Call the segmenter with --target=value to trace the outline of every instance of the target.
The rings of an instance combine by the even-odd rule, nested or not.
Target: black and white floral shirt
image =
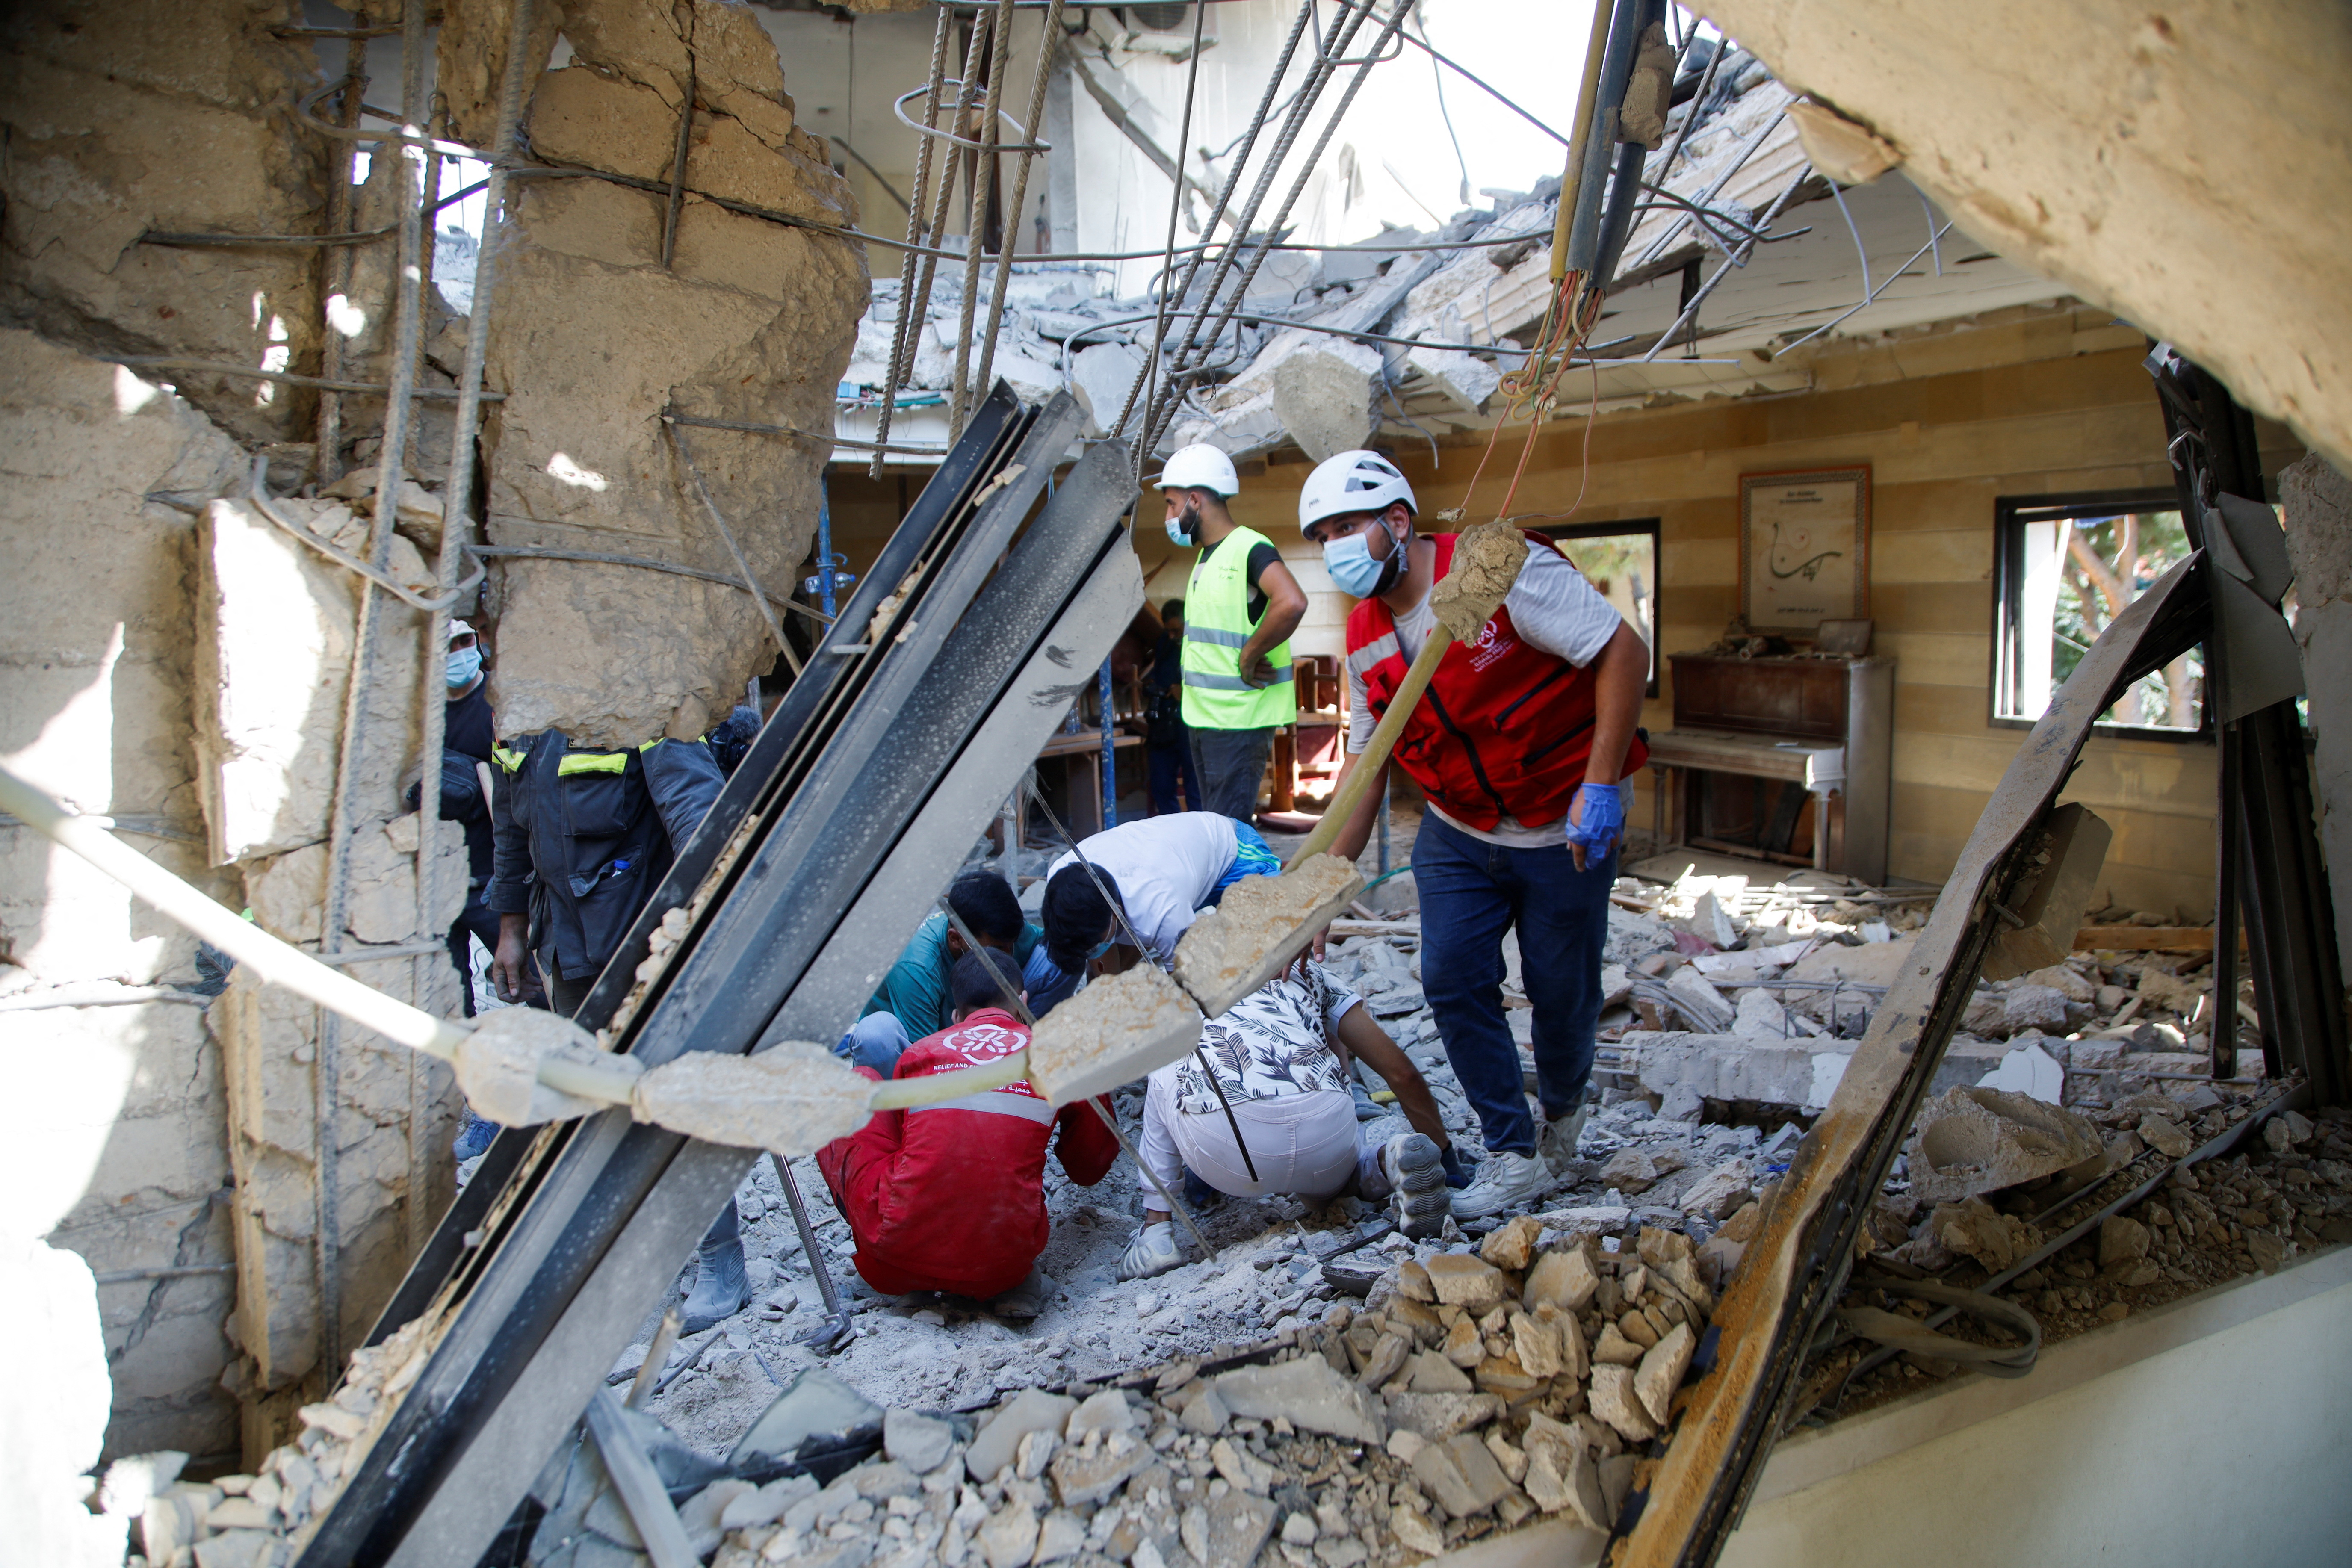
[[[1308,963],[1302,981],[1295,969],[1261,988],[1203,1026],[1200,1052],[1174,1063],[1178,1110],[1188,1114],[1219,1114],[1222,1108],[1201,1064],[1205,1056],[1230,1101],[1263,1100],[1327,1089],[1347,1092],[1348,1075],[1328,1040],[1338,1023],[1361,1001],[1354,993],[1334,983],[1319,965]]]

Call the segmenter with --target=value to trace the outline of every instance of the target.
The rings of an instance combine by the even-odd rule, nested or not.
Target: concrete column
[[[2295,635],[2303,648],[2310,723],[2315,734],[2314,790],[2319,833],[2330,879],[2340,963],[2352,974],[2352,481],[2314,452],[2281,472],[2280,483],[2287,544],[2294,569]]]

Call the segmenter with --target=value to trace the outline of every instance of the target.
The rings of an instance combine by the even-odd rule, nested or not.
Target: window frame
[[[1995,498],[1992,617],[1986,714],[1989,729],[2030,731],[2040,719],[2002,715],[1999,700],[2005,691],[2013,696],[2018,674],[2018,623],[2023,580],[2024,524],[2093,514],[2110,515],[2130,511],[2179,511],[2179,491],[2169,489],[2134,488]],[[2212,743],[2213,727],[2210,701],[2200,700],[2198,727],[2191,729],[2095,721],[2092,733],[2107,738],[2184,743]]]
[[[1660,698],[1663,658],[1655,644],[1664,624],[1662,606],[1663,547],[1661,517],[1619,521],[1552,523],[1531,522],[1526,525],[1559,544],[1580,540],[1646,534],[1650,542],[1651,593],[1654,624],[1649,639],[1650,669],[1644,693],[1645,700]]]

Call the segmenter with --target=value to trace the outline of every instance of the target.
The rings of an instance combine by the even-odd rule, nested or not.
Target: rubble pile
[[[1994,1291],[2033,1314],[2045,1345],[2254,1273],[2272,1273],[2309,1248],[2352,1240],[2352,1110],[2326,1109],[2310,1116],[2290,1110],[2271,1114],[2241,1152],[2175,1166],[2154,1193],[2103,1219],[2080,1238],[2043,1258],[2033,1256],[2073,1221],[2068,1189],[2095,1202],[2107,1177],[2075,1169],[1950,1204],[1922,1205],[1898,1190],[1878,1203],[1865,1241],[1884,1265],[1928,1272],[1947,1283],[1977,1289],[2000,1274],[2015,1273]],[[2147,1094],[2092,1114],[2107,1143],[2100,1164],[2124,1193],[2137,1185],[2146,1168],[2125,1170],[2145,1152],[2177,1159],[2258,1112],[2250,1096],[2194,1106],[2217,1092],[2200,1085],[2182,1099]],[[1826,1414],[1846,1415],[1956,1370],[1951,1363],[1909,1354],[1854,1381]],[[1827,1385],[1842,1382],[1867,1346],[1833,1352],[1819,1379]],[[1942,1331],[1974,1338],[1969,1320],[1963,1318]],[[1889,1302],[1917,1316],[1917,1303]]]
[[[1620,1083],[1660,1097],[1667,1117],[1696,1117],[1706,1101],[1784,1105],[1812,1113],[1822,1109],[1924,922],[1920,903],[1844,888],[1834,879],[1806,873],[1764,888],[1745,878],[1686,875],[1664,889],[1621,882],[1619,901],[1646,906],[1654,946],[1604,974],[1603,1062]],[[2100,951],[2002,982],[1979,983],[1934,1084],[1934,1091],[1983,1084],[2081,1109],[2116,1104],[2164,1082],[2209,1075],[2212,1008],[2207,955]],[[2170,918],[2110,910],[2096,917],[2102,923],[2149,925]],[[2240,1050],[2237,1077],[2262,1078],[2261,1052]]]

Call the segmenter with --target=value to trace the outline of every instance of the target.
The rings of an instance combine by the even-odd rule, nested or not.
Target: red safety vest
[[[1425,795],[1448,816],[1480,831],[1493,831],[1505,813],[1531,827],[1563,818],[1585,776],[1596,712],[1593,672],[1529,646],[1517,634],[1507,606],[1484,626],[1476,643],[1450,646],[1397,742],[1392,755]],[[1396,637],[1395,616],[1379,598],[1359,603],[1348,619],[1349,666],[1364,679],[1370,712],[1383,715],[1411,667]],[[1436,576],[1444,578],[1458,535],[1433,534]],[[1621,777],[1629,776],[1646,761],[1646,747],[1638,733],[1631,742]],[[1550,540],[1528,531],[1531,546],[1559,552]]]

